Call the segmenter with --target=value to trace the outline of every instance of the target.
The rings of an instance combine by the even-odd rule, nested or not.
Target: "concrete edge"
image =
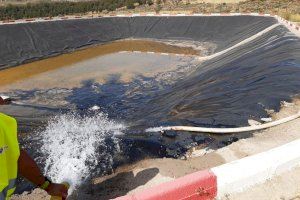
[[[241,192],[250,187],[257,184],[262,183],[271,178],[279,175],[296,167],[300,165],[300,153],[299,149],[300,145],[300,139],[299,139],[276,148],[251,156],[243,158],[239,160],[224,164],[220,166],[210,169],[217,177],[217,198],[221,198],[231,193],[236,193]]]
[[[300,165],[300,153],[299,149],[300,145],[300,139],[299,139],[292,142],[252,156],[247,157],[206,170],[196,172],[169,182],[163,183],[136,193],[121,197],[116,198],[116,200],[172,200],[181,199],[196,200],[220,199],[230,194],[241,192],[248,188],[257,184],[262,183],[272,178],[290,170]]]
[[[169,182],[163,183],[157,186],[150,188],[146,189],[146,190],[129,195],[121,197],[116,198],[116,200],[174,200],[178,199],[183,200],[187,199],[192,200],[198,200],[215,199],[217,192],[217,179],[215,175],[209,170],[205,170],[203,171],[199,171],[185,176]]]

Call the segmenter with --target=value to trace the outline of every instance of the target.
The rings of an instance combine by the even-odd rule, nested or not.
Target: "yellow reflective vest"
[[[0,200],[8,200],[13,193],[15,189],[16,184],[18,160],[20,153],[19,146],[17,138],[17,123],[15,119],[4,114],[0,112]]]

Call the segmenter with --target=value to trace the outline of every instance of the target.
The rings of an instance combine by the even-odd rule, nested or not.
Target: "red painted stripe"
[[[137,193],[117,198],[114,200],[210,200],[215,198],[217,194],[217,178],[210,170],[206,170],[190,174],[172,181],[164,183]]]

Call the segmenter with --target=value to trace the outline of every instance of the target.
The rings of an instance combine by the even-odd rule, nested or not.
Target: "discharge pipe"
[[[256,131],[261,130],[279,125],[296,119],[300,117],[300,110],[297,114],[284,118],[271,122],[259,125],[243,127],[233,128],[211,128],[203,127],[183,126],[174,126],[158,127],[150,128],[146,129],[146,132],[160,132],[173,130],[174,131],[182,131],[197,132],[208,133],[221,134],[238,133],[243,132]]]

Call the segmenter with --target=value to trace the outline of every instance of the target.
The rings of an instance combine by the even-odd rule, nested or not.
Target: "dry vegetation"
[[[267,13],[279,15],[283,17],[288,20],[296,22],[300,22],[300,0],[143,0],[146,1],[153,2],[153,4],[145,3],[140,4],[138,3],[131,6],[115,7],[112,9],[104,9],[99,12],[99,9],[95,9],[87,10],[85,9],[84,13],[76,13],[78,14],[107,14],[108,12],[117,13],[125,13],[148,12],[166,12],[195,13],[223,13],[246,12]],[[7,5],[11,3],[16,4],[21,4],[25,5],[29,2],[39,2],[43,4],[47,1],[50,5],[54,2],[59,2],[67,4],[68,0],[64,1],[60,0],[8,0],[6,1],[2,1],[2,5]],[[84,2],[90,4],[97,4],[97,2],[102,0],[93,0],[95,2],[90,2],[91,0],[76,0],[72,3],[77,2]],[[113,0],[116,1],[120,1],[125,5],[131,2],[144,2],[141,0]],[[65,12],[59,14],[63,15],[73,14],[72,13]],[[19,8],[16,10],[20,10]],[[45,13],[44,11],[41,13]]]
[[[161,6],[160,12],[169,11],[181,11],[195,13],[225,13],[242,12],[246,12],[267,13],[279,15],[291,21],[300,22],[300,0],[158,0]],[[153,11],[153,7],[158,5],[154,5],[152,6],[140,6],[135,9],[135,12],[146,12]]]

